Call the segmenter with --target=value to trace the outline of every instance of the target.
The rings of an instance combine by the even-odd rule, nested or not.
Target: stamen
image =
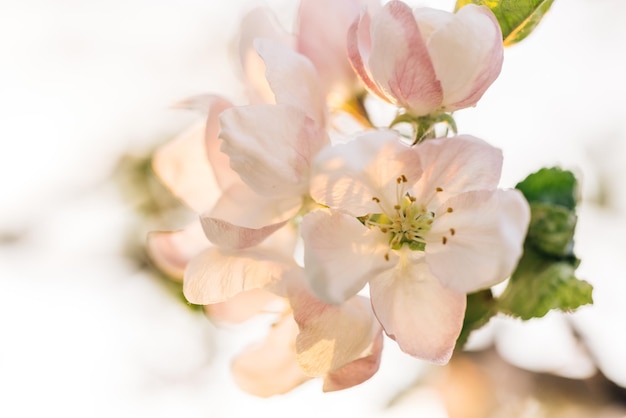
[[[448,206],[447,211],[448,213],[452,213],[453,212],[453,208],[449,207]]]
[[[424,251],[426,246],[425,235],[430,229],[436,215],[433,211],[428,211],[428,205],[421,202],[418,205],[416,197],[411,195],[411,189],[407,190],[408,177],[402,173],[396,179],[396,199],[393,206],[384,208],[380,198],[373,195],[372,199],[380,208],[382,212],[366,215],[361,222],[369,228],[377,228],[388,237],[388,245],[390,250],[400,250],[404,245],[414,251]],[[384,255],[386,261],[390,260],[390,251]],[[440,186],[437,191],[444,190]]]
[[[454,228],[450,228],[450,232],[453,237],[455,234],[455,230]]]
[[[439,187],[437,187],[436,190],[436,192],[443,192],[443,188]]]
[[[444,235],[442,238],[442,242],[444,246],[447,242],[447,239]]]

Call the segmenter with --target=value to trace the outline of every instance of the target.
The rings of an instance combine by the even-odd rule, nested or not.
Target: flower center
[[[368,228],[376,228],[389,236],[389,249],[394,250],[399,250],[406,245],[410,250],[419,251],[424,251],[426,247],[426,235],[430,230],[437,214],[427,208],[438,193],[443,192],[443,188],[437,186],[432,196],[418,203],[410,191],[406,191],[407,177],[401,174],[396,180],[396,202],[392,208],[386,208],[378,197],[372,197],[373,201],[377,203],[381,210],[380,213],[369,214],[358,218]],[[442,244],[446,245],[456,234],[455,228],[451,228],[445,234],[441,235]],[[453,207],[448,207],[445,211],[437,216],[441,217],[454,212]],[[389,251],[383,256],[389,262]]]
[[[417,203],[415,197],[405,190],[405,186],[407,179],[403,174],[396,179],[396,202],[391,211],[385,208],[380,203],[380,199],[376,197],[371,198],[377,203],[381,209],[381,213],[369,214],[361,218],[361,222],[366,226],[370,228],[376,227],[389,236],[389,248],[395,250],[399,250],[405,244],[412,250],[424,251],[426,244],[424,237],[431,227],[435,216],[434,212],[429,211],[425,204]]]

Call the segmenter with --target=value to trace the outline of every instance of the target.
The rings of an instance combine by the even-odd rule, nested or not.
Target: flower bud
[[[475,105],[500,72],[503,58],[503,49],[501,29],[494,15],[487,7],[470,4],[460,9],[456,14],[428,8],[419,8],[412,10],[399,0],[392,0],[374,15],[364,14],[351,25],[348,36],[348,53],[354,69],[370,91],[388,102],[404,108],[415,117],[452,111]]]

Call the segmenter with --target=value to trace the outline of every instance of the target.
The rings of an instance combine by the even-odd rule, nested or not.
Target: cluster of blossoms
[[[250,104],[238,107],[221,97],[209,95],[192,98],[186,104],[206,113],[206,120],[159,149],[152,164],[163,183],[199,215],[199,220],[181,231],[151,232],[148,242],[151,256],[160,268],[183,281],[184,293],[189,302],[205,306],[211,319],[238,323],[264,311],[278,313],[263,342],[235,356],[232,367],[236,382],[247,391],[264,397],[285,392],[313,377],[322,377],[324,391],[340,390],[366,381],[378,370],[385,333],[407,354],[438,364],[449,362],[465,318],[466,294],[488,288],[510,277],[521,256],[530,216],[528,204],[519,191],[498,189],[502,163],[501,151],[471,135],[440,135],[441,127],[455,128],[450,112],[475,105],[500,72],[503,54],[502,33],[490,9],[470,4],[453,13],[427,8],[412,9],[398,0],[382,5],[362,0],[301,0],[295,33],[283,31],[269,11],[257,8],[244,17],[238,48]],[[396,108],[396,118],[386,127],[374,127],[364,103],[377,97]]]

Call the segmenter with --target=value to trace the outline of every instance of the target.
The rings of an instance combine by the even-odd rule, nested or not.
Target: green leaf
[[[497,313],[495,300],[490,289],[484,290],[467,295],[467,306],[462,329],[460,335],[457,340],[456,349],[459,350],[463,348],[467,341],[471,332],[487,324],[492,317]]]
[[[492,10],[500,25],[502,32],[504,45],[509,46],[521,41],[527,37],[537,26],[546,13],[548,12],[554,0],[456,0],[455,11],[468,4],[472,4],[483,5]]]
[[[552,309],[571,311],[581,306],[592,303],[592,285],[577,278],[575,274],[579,261],[574,254],[574,235],[577,219],[575,212],[577,201],[577,180],[571,172],[556,168],[544,168],[530,175],[516,186],[524,195],[531,205],[531,219],[524,247],[524,253],[503,294],[498,298],[497,307],[503,313],[524,319],[528,319],[543,316]]]
[[[542,317],[552,309],[557,309],[568,312],[576,309],[581,306],[593,303],[592,294],[593,287],[587,282],[577,279],[575,275],[575,270],[578,264],[578,260],[574,258],[559,260],[549,259],[544,255],[527,245],[522,258],[503,293],[498,300],[498,307],[501,312],[526,320],[537,317]]]
[[[527,241],[545,254],[558,257],[573,256],[574,234],[577,221],[577,217],[573,211],[564,207],[556,205],[543,203],[531,203],[531,219],[527,237]]]
[[[562,206],[571,210],[575,209],[577,201],[578,190],[577,181],[573,173],[561,169],[557,167],[551,168],[544,168],[530,175],[524,180],[516,185],[516,188],[524,194],[529,203],[547,203]]]

